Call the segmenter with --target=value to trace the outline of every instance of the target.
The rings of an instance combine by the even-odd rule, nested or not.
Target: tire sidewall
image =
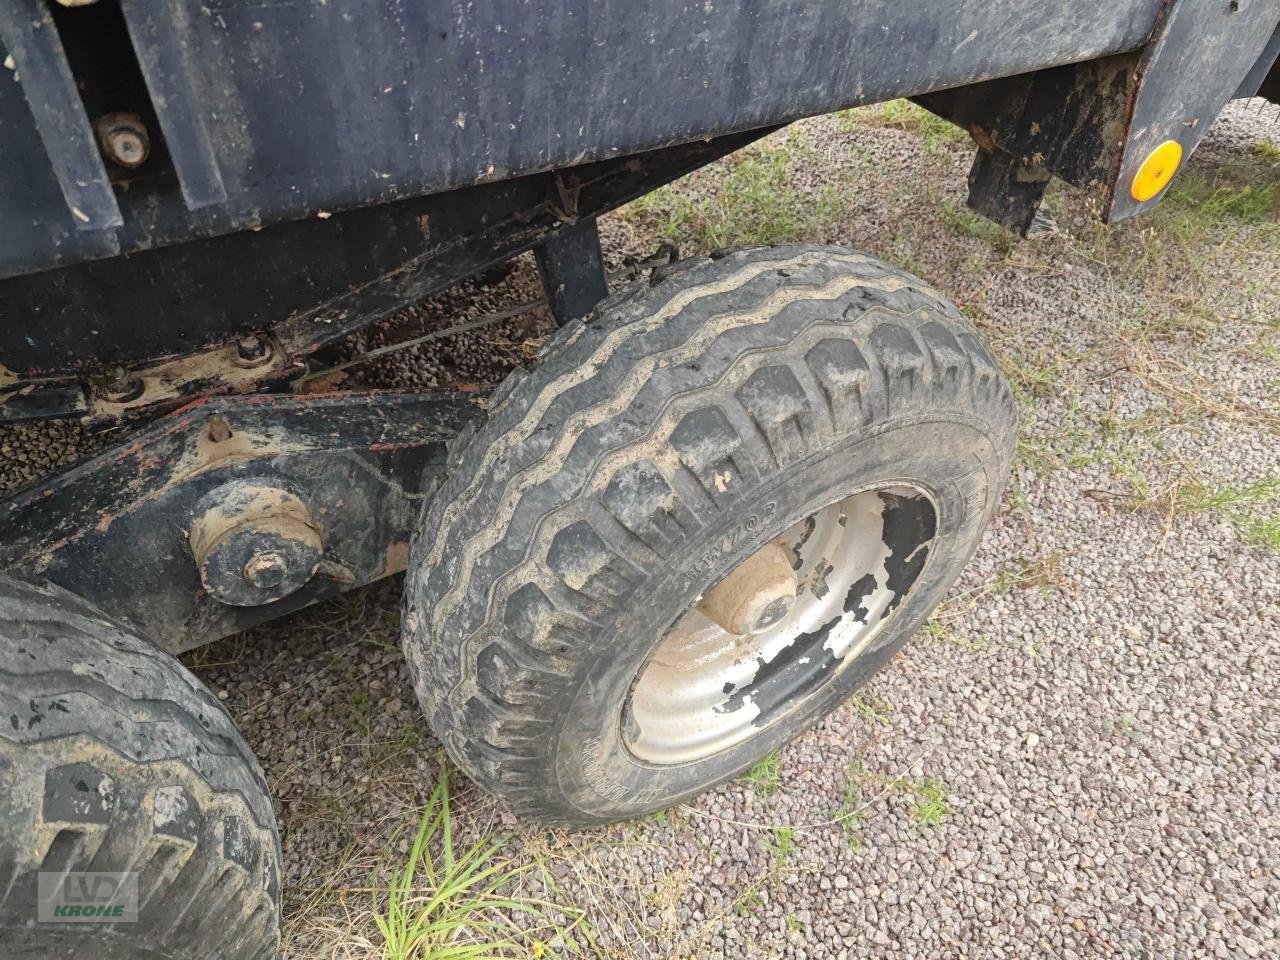
[[[986,423],[958,414],[931,413],[881,424],[775,471],[766,482],[749,489],[701,527],[668,559],[672,565],[667,575],[642,583],[621,614],[600,628],[611,640],[579,670],[574,694],[552,736],[555,778],[571,819],[605,822],[667,807],[733,776],[799,733],[849,697],[894,654],[940,600],[972,554],[1007,474],[1008,453]],[[633,756],[621,736],[623,709],[638,673],[669,626],[711,586],[769,540],[824,506],[853,493],[896,483],[918,486],[931,495],[937,514],[937,533],[925,568],[893,617],[873,638],[869,647],[813,694],[749,738],[703,759],[670,766],[652,765]]]

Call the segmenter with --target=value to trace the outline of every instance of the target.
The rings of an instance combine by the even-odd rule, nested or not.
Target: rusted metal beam
[[[195,403],[170,415],[115,446],[0,503],[0,569],[48,579],[72,590],[174,652],[190,648],[403,569],[424,494],[445,459],[445,445],[468,421],[483,414],[484,397],[477,393],[414,394],[375,392],[325,395],[224,397]]]

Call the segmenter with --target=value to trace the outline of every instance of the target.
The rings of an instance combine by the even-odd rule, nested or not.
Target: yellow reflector
[[[1177,170],[1182,159],[1183,149],[1180,142],[1169,140],[1156,147],[1144,161],[1134,177],[1131,189],[1133,199],[1140,202],[1151,200],[1165,188]]]

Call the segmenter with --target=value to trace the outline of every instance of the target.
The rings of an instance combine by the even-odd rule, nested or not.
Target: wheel
[[[743,770],[834,708],[868,679],[921,623],[968,560],[1000,496],[1014,449],[1015,409],[1008,386],[976,334],[956,309],[920,281],[866,256],[835,247],[786,246],[735,251],[681,264],[649,285],[635,284],[603,303],[588,321],[559,331],[537,368],[500,387],[487,421],[455,446],[446,478],[424,512],[407,579],[404,642],[419,699],[432,726],[460,767],[527,817],[574,824],[609,822],[667,807]]]
[[[181,960],[274,957],[278,944],[280,855],[274,816],[262,773],[227,712],[181,664],[61,589],[0,578],[0,827],[0,952],[4,957]],[[129,885],[136,882],[137,918],[69,920],[66,905],[130,909]],[[112,898],[114,885],[80,875],[114,873],[126,881]],[[64,908],[59,921],[42,914],[39,898],[52,894],[42,909]],[[85,899],[86,890],[108,900]]]

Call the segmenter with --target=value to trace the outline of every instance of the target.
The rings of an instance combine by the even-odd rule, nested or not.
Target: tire
[[[0,836],[0,952],[4,957],[181,960],[263,960],[277,953],[280,919],[280,854],[273,812],[263,774],[226,710],[175,658],[139,639],[65,591],[0,577]],[[136,874],[139,912],[137,922],[37,922],[38,874],[64,875],[71,870]]]
[[[500,386],[488,419],[455,445],[446,477],[425,510],[406,579],[404,644],[419,700],[436,734],[462,769],[526,817],[565,824],[606,823],[668,807],[738,773],[811,725],[860,687],[924,620],[966,563],[998,502],[1015,450],[1015,407],[1007,384],[980,339],[958,311],[924,283],[883,263],[841,248],[790,245],[738,250],[682,263],[649,284],[634,284],[602,303],[587,322],[567,326],[549,345],[539,366]],[[768,668],[761,657],[752,687],[757,700],[787,698],[741,740],[690,761],[654,762],[630,746],[642,682],[659,638],[743,561],[851,491],[870,491],[892,482],[920,492],[932,516],[896,562],[885,553],[882,589],[897,575],[904,587],[887,599],[874,626],[849,584],[845,610],[856,610],[854,628],[875,633],[854,659],[820,665],[827,673],[760,687]],[[889,493],[883,493],[883,541],[890,542]]]

